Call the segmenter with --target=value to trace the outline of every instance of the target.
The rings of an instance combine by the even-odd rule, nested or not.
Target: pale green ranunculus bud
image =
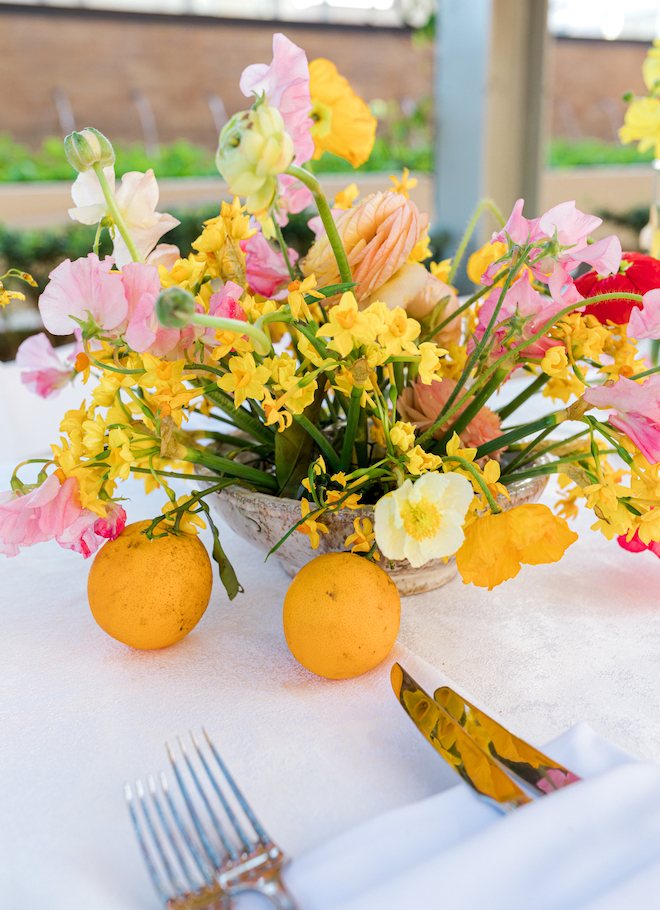
[[[293,141],[286,131],[279,110],[262,102],[251,110],[235,114],[223,128],[216,157],[216,164],[220,173],[229,185],[230,191],[236,195],[246,197],[247,211],[253,213],[266,209],[273,201],[277,188],[277,175],[284,172],[292,162],[294,155]]]
[[[65,138],[64,145],[66,156],[70,164],[79,172],[87,172],[95,163],[99,163],[103,168],[113,165],[115,160],[115,154],[111,143],[100,131],[90,127],[78,132],[74,132]]]

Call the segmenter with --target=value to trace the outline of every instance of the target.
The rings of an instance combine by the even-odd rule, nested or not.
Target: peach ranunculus
[[[444,378],[440,380],[435,380],[429,385],[425,385],[419,380],[404,388],[397,402],[397,409],[402,419],[411,422],[422,432],[429,428],[449,398],[456,384],[453,379]],[[483,406],[469,424],[460,434],[461,445],[465,448],[478,447],[500,435],[500,419],[490,408]],[[437,440],[450,428],[448,423],[440,426],[434,435]],[[464,410],[464,405],[458,413]],[[469,404],[472,399],[467,399]]]
[[[354,292],[358,301],[363,301],[384,284],[403,266],[427,227],[428,215],[420,213],[415,204],[400,193],[390,191],[372,194],[364,198],[360,204],[341,213],[336,218],[337,230],[345,248],[356,286]],[[322,234],[299,265],[304,276],[315,274],[319,288],[340,282],[338,267],[327,234]]]

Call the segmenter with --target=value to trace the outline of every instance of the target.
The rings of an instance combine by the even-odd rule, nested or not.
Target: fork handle
[[[252,884],[250,890],[254,890],[268,898],[272,905],[277,910],[299,910],[298,906],[289,895],[282,882],[278,872],[272,872],[266,878]]]

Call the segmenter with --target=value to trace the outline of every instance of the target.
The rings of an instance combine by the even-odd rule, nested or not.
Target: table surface
[[[389,688],[389,667],[395,657],[430,687],[448,678],[501,716],[514,731],[539,744],[581,720],[640,757],[660,761],[660,611],[658,601],[660,562],[652,553],[630,554],[588,528],[593,516],[585,511],[574,525],[581,536],[558,565],[523,567],[518,577],[489,592],[464,585],[458,577],[439,590],[403,599],[400,638],[391,659],[360,679],[337,682],[319,679],[301,668],[289,654],[282,632],[281,607],[289,580],[277,562],[263,563],[258,553],[223,526],[222,541],[247,592],[230,603],[217,580],[207,612],[195,630],[176,646],[156,652],[133,651],[108,638],[95,624],[86,603],[85,584],[89,563],[54,544],[39,545],[13,559],[0,558],[0,599],[2,603],[0,789],[3,823],[0,827],[0,890],[22,908],[125,910],[158,906],[131,834],[121,794],[122,782],[165,766],[164,741],[203,723],[278,842],[294,856],[380,811],[432,794],[453,782],[451,774],[411,729]],[[158,513],[161,503],[157,493],[145,498],[140,482],[131,481],[123,488],[130,522]],[[8,489],[13,464],[0,466],[0,490]],[[14,429],[9,442],[12,459],[21,446]],[[555,493],[549,487],[544,500],[551,504]],[[65,399],[50,404],[59,414]],[[440,672],[431,673],[417,654]],[[70,396],[79,405],[79,389]]]

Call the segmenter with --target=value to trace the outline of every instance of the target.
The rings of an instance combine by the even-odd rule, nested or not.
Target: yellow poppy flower
[[[553,515],[548,507],[540,504],[525,504],[497,514],[488,514],[471,523],[465,530],[465,541],[457,553],[457,566],[464,582],[491,589],[502,582],[517,575],[522,564],[536,565],[558,561],[577,537],[562,518]]]
[[[373,147],[377,122],[365,102],[354,93],[347,80],[339,75],[334,64],[326,59],[320,58],[310,62],[310,88],[312,103],[311,117],[314,122],[311,132],[315,143],[314,159],[319,159],[325,150],[348,160],[355,168],[367,161]]]

